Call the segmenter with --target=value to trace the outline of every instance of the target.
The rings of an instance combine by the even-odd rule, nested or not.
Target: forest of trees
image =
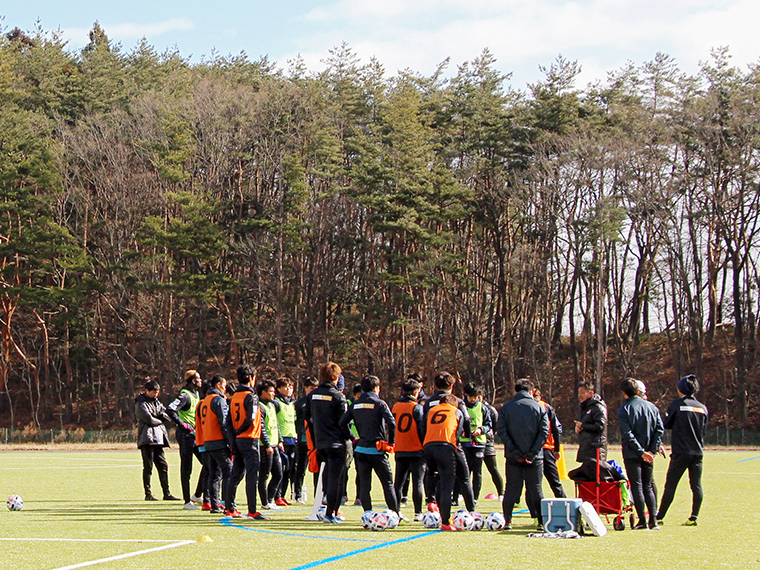
[[[515,89],[488,52],[455,68],[445,61],[430,78],[408,70],[390,76],[378,61],[363,63],[346,44],[332,49],[322,72],[311,72],[298,60],[279,66],[265,58],[215,55],[192,64],[175,50],[159,54],[145,39],[128,52],[95,23],[87,47],[71,51],[57,32],[3,28],[0,43],[0,423],[12,427],[31,420],[36,426],[63,427],[89,421],[104,429],[133,423],[133,397],[147,375],[176,387],[185,368],[231,375],[240,362],[271,366],[298,379],[329,357],[343,364],[351,378],[371,372],[392,383],[413,370],[427,377],[442,368],[502,399],[514,378],[530,375],[547,395],[573,394],[579,380],[594,380],[600,389],[640,370],[642,340],[656,332],[668,341],[675,374],[696,373],[722,403],[733,427],[751,427],[758,388],[760,197],[760,66],[732,67],[728,49],[718,48],[695,76],[684,74],[667,54],[610,72],[606,81],[578,88],[579,63],[557,57],[538,83]],[[703,356],[721,354],[725,364],[705,371]],[[572,363],[560,377],[555,367],[559,355]],[[607,377],[612,353],[619,372]]]

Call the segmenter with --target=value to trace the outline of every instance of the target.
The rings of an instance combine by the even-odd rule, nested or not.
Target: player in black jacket
[[[665,488],[656,518],[661,522],[664,518],[673,500],[677,486],[684,472],[688,470],[691,490],[693,495],[691,516],[684,526],[696,526],[703,498],[703,492],[701,484],[704,439],[708,420],[708,412],[706,407],[696,400],[695,396],[699,389],[699,382],[693,374],[682,378],[678,384],[679,398],[670,403],[664,423],[664,428],[672,430],[671,444],[672,452],[666,479]]]
[[[340,492],[342,479],[346,466],[346,441],[339,423],[347,408],[345,396],[336,388],[336,382],[341,372],[340,366],[329,361],[320,367],[320,376],[321,384],[307,396],[308,405],[304,409],[304,417],[312,436],[319,463],[325,465],[323,476],[323,487],[326,491],[327,501],[324,522],[338,524],[342,522],[336,515],[341,499]]]
[[[361,381],[362,395],[351,404],[340,420],[340,424],[345,438],[350,438],[349,423],[353,421],[358,434],[354,456],[355,464],[360,481],[359,490],[362,508],[366,511],[372,510],[371,493],[372,471],[376,473],[381,482],[387,507],[398,514],[399,509],[398,500],[393,483],[393,477],[385,444],[392,446],[395,440],[396,421],[387,404],[379,398],[380,382],[376,376],[367,375]]]

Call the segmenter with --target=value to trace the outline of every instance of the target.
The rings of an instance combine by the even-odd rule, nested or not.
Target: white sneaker
[[[415,513],[414,516],[414,520],[415,522],[419,522],[422,521],[423,517],[423,513]]]
[[[200,508],[192,502],[187,502],[189,503],[185,503],[183,507],[184,510],[200,510]]]
[[[306,501],[302,499],[298,498],[295,502],[296,505],[305,505],[306,503]]]
[[[275,504],[274,502],[271,502],[265,506],[264,507],[265,509],[270,510],[281,510],[283,507],[280,506]]]
[[[201,503],[203,502],[203,498],[195,495],[192,495],[190,499],[192,502],[197,503]]]

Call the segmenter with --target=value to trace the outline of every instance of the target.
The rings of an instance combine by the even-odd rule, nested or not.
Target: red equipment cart
[[[577,497],[592,504],[599,515],[604,514],[609,523],[609,515],[616,515],[613,521],[613,529],[618,530],[625,530],[624,513],[630,512],[630,527],[634,527],[634,517],[631,505],[625,505],[623,499],[623,486],[628,486],[627,480],[609,482],[600,480],[600,452],[597,448],[596,481],[575,481]]]

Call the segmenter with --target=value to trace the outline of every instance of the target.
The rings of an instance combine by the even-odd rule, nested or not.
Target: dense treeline
[[[760,67],[732,68],[727,50],[717,50],[696,76],[684,75],[668,55],[612,72],[605,82],[577,89],[578,65],[561,57],[544,70],[545,79],[520,91],[513,89],[488,52],[452,71],[445,62],[431,78],[406,70],[390,78],[377,60],[363,65],[347,45],[333,49],[322,73],[309,72],[299,60],[281,70],[266,59],[215,56],[193,65],[173,51],[159,54],[145,41],[125,52],[95,23],[87,47],[71,52],[56,33],[2,29],[0,60],[0,380],[3,416],[10,425],[30,411],[34,424],[69,425],[95,417],[100,427],[131,424],[133,392],[146,374],[174,384],[185,367],[228,374],[241,362],[272,366],[295,375],[313,371],[326,357],[338,360],[356,375],[368,372],[393,380],[414,369],[428,376],[443,366],[460,378],[482,384],[490,398],[517,377],[530,374],[548,396],[572,393],[579,380],[593,380],[603,389],[611,352],[623,374],[635,376],[643,360],[637,348],[645,334],[665,331],[677,376],[689,371],[704,376],[703,354],[718,352],[725,362],[703,379],[737,427],[747,426],[750,398],[756,398],[758,296]],[[572,358],[571,377],[555,376],[556,357]],[[732,342],[716,347],[716,333],[728,324]]]

